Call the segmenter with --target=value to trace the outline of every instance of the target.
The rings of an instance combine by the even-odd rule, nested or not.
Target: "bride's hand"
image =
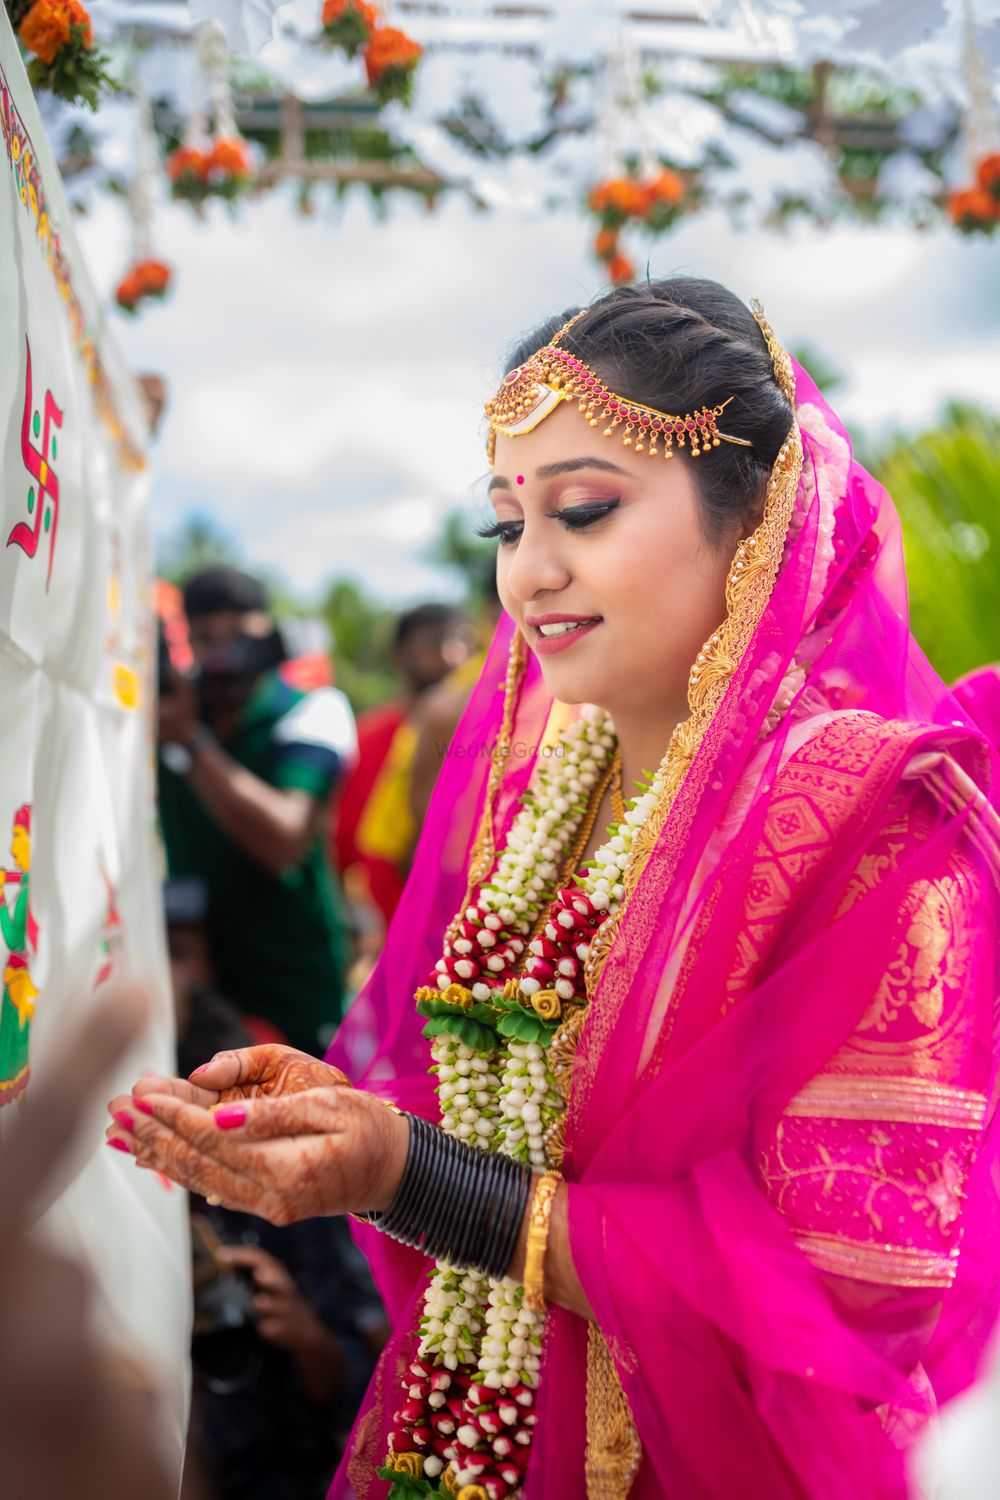
[[[152,1167],[195,1192],[215,1198],[229,1208],[252,1212],[280,1226],[315,1216],[386,1209],[393,1198],[406,1162],[409,1134],[408,1121],[374,1096],[354,1089],[325,1087],[271,1097],[261,1095],[211,1110],[170,1093],[150,1093],[117,1101],[110,1133],[145,1166]]]
[[[219,1052],[185,1079],[146,1075],[133,1086],[132,1096],[143,1097],[154,1094],[169,1094],[185,1102],[208,1108],[219,1103],[241,1101],[261,1095],[275,1096],[335,1085],[351,1086],[350,1080],[341,1071],[302,1051],[280,1044],[265,1044],[242,1049]],[[112,1111],[127,1107],[127,1102],[117,1098],[108,1105]]]

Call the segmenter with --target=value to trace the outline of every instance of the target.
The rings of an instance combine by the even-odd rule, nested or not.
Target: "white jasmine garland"
[[[587,810],[588,799],[607,768],[616,744],[611,720],[599,709],[588,707],[566,727],[554,752],[540,761],[490,878],[454,925],[435,973],[441,993],[456,983],[468,987],[473,1002],[487,1002],[516,975],[541,912],[552,906],[542,937],[533,941],[526,961],[550,977],[521,976],[516,983],[527,1012],[541,989],[551,989],[562,1004],[586,1004],[584,965],[594,933],[620,906],[635,838],[655,808],[662,788],[662,768],[628,805],[622,823],[612,826],[573,895],[555,899],[556,884]],[[523,1451],[529,1444],[534,1392],[539,1379],[544,1318],[525,1308],[523,1286],[506,1278],[496,1282],[438,1263],[425,1294],[418,1354],[451,1371],[476,1369],[462,1421],[443,1455],[459,1484],[483,1482],[486,1462],[504,1494],[519,1495],[518,1468],[511,1469],[512,1429],[495,1432],[482,1412],[490,1392],[496,1392],[495,1416],[513,1402],[519,1412],[516,1445]],[[537,1171],[546,1169],[545,1137],[564,1108],[547,1063],[545,1042],[501,1038],[487,1057],[446,1029],[432,1040],[442,1127],[458,1138],[526,1160]],[[445,1468],[440,1456],[428,1452],[422,1461],[426,1477],[437,1481]],[[427,1397],[426,1421],[432,1423],[442,1397],[436,1391]],[[427,1430],[411,1420],[403,1437]],[[456,1025],[465,1012],[456,1006]]]

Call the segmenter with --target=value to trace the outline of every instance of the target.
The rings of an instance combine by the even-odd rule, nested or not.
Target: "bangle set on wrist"
[[[422,1118],[407,1113],[410,1134],[406,1164],[396,1193],[388,1209],[363,1216],[363,1220],[400,1242],[421,1251],[433,1259],[499,1280],[507,1275],[535,1178],[530,1168],[505,1155],[488,1154],[453,1137]]]

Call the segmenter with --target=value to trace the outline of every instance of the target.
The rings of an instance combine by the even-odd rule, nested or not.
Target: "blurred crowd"
[[[393,698],[358,715],[335,681],[335,661],[294,655],[275,620],[263,582],[236,568],[220,565],[197,572],[180,589],[160,585],[159,813],[167,866],[164,903],[178,1035],[178,1070],[184,1075],[222,1049],[281,1042],[320,1057],[377,959],[402,888],[442,757],[476,678],[496,614],[474,621],[450,603],[429,602],[399,615],[389,649],[398,688]],[[192,1352],[194,1387],[184,1498],[191,1500],[322,1500],[387,1331],[375,1287],[342,1219],[319,1219],[279,1228],[192,1197],[191,1224],[195,1318]]]

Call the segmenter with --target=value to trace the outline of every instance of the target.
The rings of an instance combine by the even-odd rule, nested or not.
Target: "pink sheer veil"
[[[993,752],[910,636],[899,521],[888,495],[854,460],[846,432],[805,371],[796,365],[796,409],[805,459],[779,574],[719,709],[695,754],[619,928],[582,1034],[569,1110],[566,1163],[573,1259],[626,1394],[645,1457],[631,1494],[645,1497],[879,1497],[906,1495],[906,1447],[930,1410],[972,1380],[996,1314],[995,956],[998,828]],[[871,1008],[899,954],[898,917],[909,901],[941,888],[964,896],[937,948],[939,1016],[897,1005],[896,1088],[915,1056],[920,1096],[937,1094],[930,1125],[828,1120],[831,1189],[816,1189],[823,1238],[834,1239],[831,1202],[848,1220],[867,1193],[879,1211],[840,1227],[875,1260],[894,1231],[883,1210],[897,1199],[921,1267],[940,1249],[949,1278],[832,1280],[803,1248],[763,1166],[787,1137],[787,1106],[849,1046],[883,1046]],[[361,1084],[433,1119],[428,1050],[411,996],[438,958],[443,933],[463,898],[501,718],[512,624],[505,616],[444,762],[406,889],[377,969],[347,1017],[329,1057]],[[558,1308],[550,1314],[526,1500],[585,1493],[587,1328]],[[383,1495],[376,1478],[428,1266],[370,1232],[365,1241],[396,1326],[331,1495]],[[529,655],[491,825],[499,845],[528,779],[552,703]],[[940,1102],[944,1094],[983,1103],[974,1132],[959,1130]],[[877,1286],[877,1309],[853,1301],[849,1286]]]

